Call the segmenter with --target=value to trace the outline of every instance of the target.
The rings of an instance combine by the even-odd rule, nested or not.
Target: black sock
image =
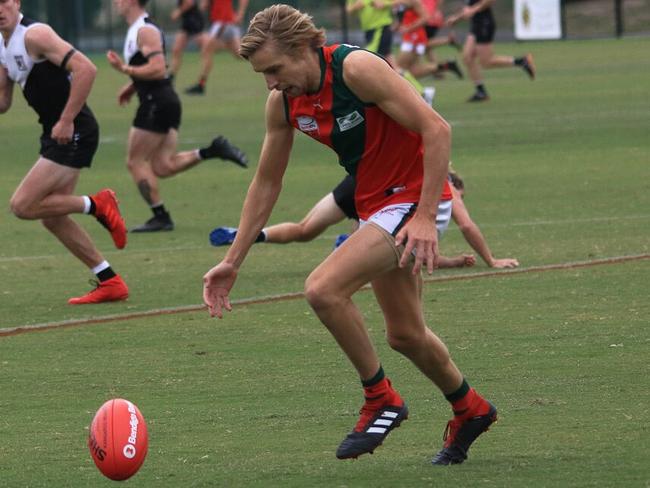
[[[106,281],[116,276],[116,274],[112,269],[110,266],[109,267],[97,273],[96,275],[99,281],[102,282]]]
[[[261,231],[257,237],[255,241],[255,243],[264,242],[266,241],[266,235],[264,231]]]
[[[482,83],[476,85],[476,92],[480,94],[486,94],[486,90],[483,84]]]
[[[459,400],[465,397],[465,396],[469,391],[470,387],[464,378],[461,386],[455,391],[451,393],[445,395],[445,398],[451,403]]]
[[[89,197],[90,203],[89,215],[95,215],[96,213],[96,205],[92,197]]]
[[[361,380],[363,387],[369,387],[373,386],[377,384],[383,380],[385,376],[384,371],[382,366],[380,366],[378,372],[371,378],[367,380]]]
[[[212,155],[211,146],[208,146],[204,148],[200,148],[198,151],[199,153],[199,157],[203,160],[208,159],[215,156]]]
[[[169,216],[164,206],[162,203],[151,207],[151,209],[155,217],[162,217],[164,218]]]
[[[526,60],[525,59],[524,57],[520,57],[518,58],[514,58],[514,65],[518,66],[522,66],[524,65]]]

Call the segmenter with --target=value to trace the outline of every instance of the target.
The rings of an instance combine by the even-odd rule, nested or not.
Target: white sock
[[[96,266],[92,268],[92,273],[96,275],[102,271],[110,267],[110,264],[105,260]]]
[[[83,195],[85,196],[82,196],[84,203],[84,207],[83,212],[84,214],[88,214],[90,213],[91,205],[91,200],[89,196]]]

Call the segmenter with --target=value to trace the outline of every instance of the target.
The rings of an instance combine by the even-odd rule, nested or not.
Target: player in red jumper
[[[442,341],[425,325],[422,304],[421,267],[432,273],[439,255],[436,221],[442,218],[437,205],[445,185],[451,142],[450,126],[383,59],[367,51],[348,45],[325,46],[325,33],[314,26],[311,17],[287,5],[274,5],[256,14],[242,40],[241,53],[264,78],[270,92],[266,107],[266,133],[257,170],[245,200],[237,236],[222,261],[204,275],[204,300],[212,316],[222,317],[224,310],[231,310],[229,294],[248,251],[266,222],[279,195],[292,146],[295,128],[336,150],[341,165],[357,177],[355,204],[361,223],[360,228],[310,274],[305,285],[305,295],[311,307],[331,333],[358,372],[364,389],[365,402],[356,426],[335,452],[339,459],[352,458],[374,451],[392,430],[408,417],[407,405],[385,375],[359,311],[351,300],[352,294],[370,282],[385,319],[387,343],[412,361],[443,393],[450,402],[455,415],[448,425],[445,445],[431,462],[444,465],[463,462],[473,441],[496,420],[496,409],[467,384]]]
[[[209,32],[208,41],[203,44],[201,51],[202,66],[198,83],[186,89],[186,93],[192,95],[203,95],[205,92],[205,86],[213,65],[213,58],[215,53],[219,50],[227,49],[231,51],[235,57],[239,59],[239,51],[241,34],[240,25],[243,20],[249,0],[239,0],[236,12],[233,7],[233,0],[212,0],[210,11],[210,17],[211,25]]]

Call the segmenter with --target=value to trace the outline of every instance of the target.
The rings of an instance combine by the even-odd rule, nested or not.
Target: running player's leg
[[[16,189],[10,201],[11,212],[19,218],[32,220],[67,215],[73,213],[83,213],[84,207],[84,197],[72,195],[68,192],[57,191],[58,189],[65,188],[76,182],[80,169],[61,165],[42,157],[41,157],[30,170]]]
[[[172,56],[170,68],[170,73],[172,77],[175,77],[179,70],[181,66],[182,61],[183,53],[188,43],[188,35],[185,31],[181,30],[176,34],[172,51]]]
[[[450,393],[459,387],[462,381],[462,375],[451,359],[446,347],[438,337],[426,326],[422,312],[420,275],[413,276],[411,268],[407,266],[403,268],[396,268],[373,280],[372,287],[385,319],[387,341],[391,347],[408,358],[430,379],[445,393]]]
[[[494,47],[493,43],[477,43],[476,47],[479,60],[482,68],[486,69],[516,67],[521,67],[528,75],[533,80],[535,76],[535,68],[531,53],[520,57],[497,55],[494,54]]]
[[[474,35],[470,33],[467,37],[464,44],[462,53],[463,61],[468,70],[471,80],[476,84],[482,81],[482,73],[477,58],[478,55],[476,47],[476,39]]]
[[[479,61],[477,38],[472,32],[467,37],[463,49],[463,60],[467,68],[475,89],[475,93],[467,100],[470,102],[480,102],[490,100],[483,81],[482,72]]]
[[[379,367],[379,360],[366,330],[362,316],[350,297],[360,288],[380,275],[396,266],[396,255],[384,236],[368,224],[363,226],[353,234],[334,252],[329,255],[308,277],[305,284],[306,298],[320,319],[332,334],[356,369],[362,379],[373,378]]]
[[[462,463],[467,457],[467,452],[472,444],[496,419],[496,409],[472,388],[468,384],[452,359],[446,346],[426,325],[424,321],[422,305],[422,280],[420,275],[414,276],[409,268],[405,267],[389,271],[372,282],[373,290],[382,310],[385,319],[387,340],[390,346],[410,359],[441,391],[452,407],[453,417],[447,426],[444,447],[432,460],[433,464],[444,465]]]
[[[309,275],[305,285],[306,298],[321,321],[328,329],[357,371],[364,388],[363,392],[365,399],[360,416],[352,431],[344,439],[337,450],[336,456],[341,459],[354,458],[365,453],[373,452],[384,440],[386,436],[408,416],[408,410],[404,402],[385,376],[380,361],[366,329],[362,315],[352,301],[350,296],[362,286],[397,266],[397,252],[385,233],[370,223],[362,226]]]
[[[209,76],[213,66],[213,60],[215,53],[223,46],[219,38],[221,30],[224,27],[219,23],[214,23],[203,42],[201,48],[201,69],[198,82],[186,89],[185,93],[192,95],[201,95],[205,93],[205,87]]]
[[[512,67],[514,66],[514,56],[498,56],[494,54],[494,43],[477,43],[476,48],[478,59],[482,68],[485,69]]]
[[[136,127],[132,127],[129,133],[127,156],[127,167],[142,197],[146,203],[152,206],[161,202],[157,175],[153,169],[152,158],[156,148],[160,146],[165,141],[167,134],[154,132],[142,129]]]
[[[127,299],[129,290],[126,285],[100,253],[85,230],[67,215],[71,213],[91,213],[91,208],[101,205],[96,196],[84,197],[73,195],[80,169],[62,165],[41,157],[23,180],[12,197],[11,208],[20,218],[40,219],[45,228],[57,238],[66,248],[95,274],[99,283],[96,289],[81,297],[70,299],[70,304],[97,303]],[[119,211],[115,208],[123,233],[124,227]],[[124,237],[124,243],[120,243],[122,248],[126,241]]]

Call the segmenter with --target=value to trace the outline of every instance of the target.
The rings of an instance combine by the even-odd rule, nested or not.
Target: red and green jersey
[[[234,17],[233,0],[213,0],[210,12],[210,18],[211,22],[218,22],[231,23],[234,21]]]
[[[366,220],[374,213],[389,205],[404,203],[417,203],[420,197],[423,175],[423,147],[421,135],[402,126],[373,104],[363,102],[346,86],[343,77],[343,61],[348,54],[361,48],[347,45],[334,45],[320,48],[321,80],[318,92],[294,97],[284,95],[286,116],[289,123],[309,136],[330,147],[337,153],[340,163],[348,173],[356,177],[355,205],[360,218]],[[451,200],[451,191],[446,183],[442,199]]]

